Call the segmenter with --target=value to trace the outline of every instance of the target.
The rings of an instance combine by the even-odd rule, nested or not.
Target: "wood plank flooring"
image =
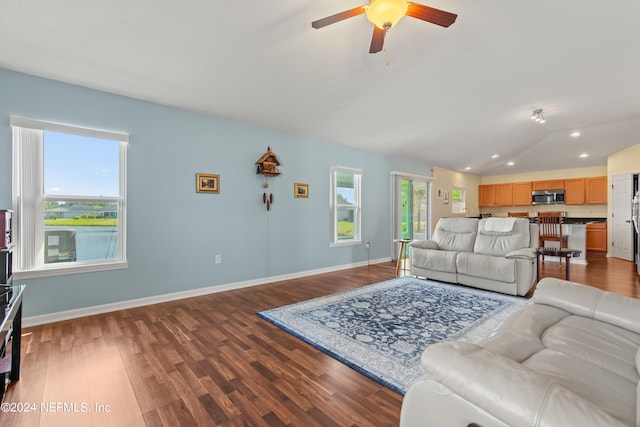
[[[182,300],[24,329],[21,380],[8,388],[4,402],[37,405],[31,412],[0,413],[1,426],[275,426],[398,426],[402,397],[365,377],[255,315],[259,311],[389,279],[395,276],[395,263],[375,265]],[[589,254],[587,266],[572,265],[572,280],[640,298],[640,280],[632,263],[604,257],[603,253]],[[547,261],[541,269],[543,276],[564,277],[564,267]]]

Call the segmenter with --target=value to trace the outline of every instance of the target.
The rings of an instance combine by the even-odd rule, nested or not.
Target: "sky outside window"
[[[45,194],[53,195],[90,196],[119,197],[119,142],[117,141],[46,131],[44,131],[44,180]]]

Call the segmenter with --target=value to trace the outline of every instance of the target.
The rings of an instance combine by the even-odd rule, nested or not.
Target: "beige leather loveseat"
[[[409,388],[404,397],[401,414],[401,427],[426,426],[466,426],[475,423],[482,427],[501,426],[599,426],[640,426],[639,400],[640,338],[640,301],[580,284],[545,277],[539,283],[530,302],[506,320],[489,338],[478,344],[452,341],[432,345],[422,354],[422,364],[425,374]]]
[[[411,271],[413,275],[430,279],[461,284],[504,293],[524,296],[531,288],[536,277],[536,249],[538,242],[538,229],[536,224],[530,224],[526,218],[469,218],[443,218],[438,221],[431,240],[414,241],[410,245]]]

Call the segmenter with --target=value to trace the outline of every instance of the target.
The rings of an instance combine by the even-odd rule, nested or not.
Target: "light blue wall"
[[[9,115],[130,134],[128,153],[128,194],[127,269],[19,281],[26,284],[24,316],[33,316],[224,284],[351,264],[367,260],[367,254],[363,246],[329,248],[329,170],[332,165],[363,169],[363,238],[371,242],[371,259],[390,257],[391,221],[391,170],[425,174],[430,166],[375,154],[214,117],[194,113],[0,69],[0,208],[11,207],[11,134]],[[255,173],[255,162],[266,150],[269,145],[281,161],[281,176],[269,179],[269,191],[275,195],[272,210],[268,214],[262,202],[264,178]],[[195,192],[195,172],[220,174],[220,194],[199,194]],[[293,182],[309,183],[310,199],[294,199]],[[222,256],[222,264],[214,264],[215,253]]]

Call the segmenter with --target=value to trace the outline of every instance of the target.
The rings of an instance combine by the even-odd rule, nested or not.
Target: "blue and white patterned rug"
[[[507,317],[526,303],[526,299],[466,287],[407,277],[403,277],[258,313],[262,317],[361,373],[403,395],[407,389],[422,373],[420,358],[425,348],[434,343],[445,340],[460,340],[476,342],[486,337]]]

